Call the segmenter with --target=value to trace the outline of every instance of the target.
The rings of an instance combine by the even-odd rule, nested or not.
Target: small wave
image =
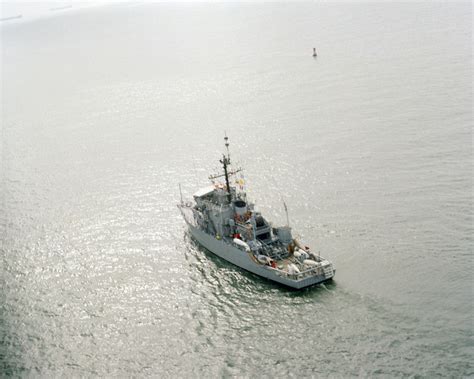
[[[0,22],[8,21],[13,20],[20,19],[24,16],[21,14],[13,16],[12,16],[1,18],[0,17]]]
[[[65,5],[67,6],[62,6],[50,8],[49,10],[52,11],[59,11],[69,9],[73,8],[72,7],[72,5]]]

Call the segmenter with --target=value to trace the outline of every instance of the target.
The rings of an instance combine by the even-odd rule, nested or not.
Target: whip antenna
[[[290,226],[289,221],[288,211],[287,206],[284,200],[283,203],[286,215],[287,225],[288,226]]]

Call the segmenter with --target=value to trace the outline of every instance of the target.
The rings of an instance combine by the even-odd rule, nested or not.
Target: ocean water
[[[311,377],[474,377],[473,294],[472,5],[468,3],[264,3],[168,4],[127,3],[56,13],[52,16],[1,22],[0,234],[1,238],[0,376]],[[217,172],[225,131],[230,138],[232,160],[244,167],[248,194],[270,221],[285,222],[282,200],[288,204],[291,225],[304,242],[334,262],[337,270],[334,282],[298,292],[288,290],[245,272],[205,251],[190,238],[176,206],[180,182],[186,197],[208,183],[207,175]],[[319,51],[316,60],[311,56],[313,46]]]

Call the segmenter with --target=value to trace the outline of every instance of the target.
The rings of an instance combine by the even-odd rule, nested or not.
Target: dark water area
[[[112,5],[1,24],[0,232],[1,242],[0,375],[9,376],[309,377],[381,376],[386,377],[465,377],[474,376],[473,299],[472,7],[470,3],[264,4],[163,4]],[[267,217],[277,223],[285,223],[282,199],[288,204],[291,224],[301,239],[333,261],[337,269],[334,282],[298,292],[282,288],[239,269],[205,251],[190,238],[177,208],[180,182],[186,197],[208,183],[207,176],[217,171],[225,130],[230,139],[232,159],[244,167],[248,194]],[[315,46],[319,57],[310,56]]]

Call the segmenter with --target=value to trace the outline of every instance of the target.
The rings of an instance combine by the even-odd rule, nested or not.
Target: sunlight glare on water
[[[473,376],[472,281],[472,9],[469,3],[267,4],[116,4],[67,12],[51,17],[1,22],[1,176],[2,296],[0,322],[0,374],[18,376],[65,376],[256,377],[439,376],[464,377]],[[288,204],[291,225],[302,240],[334,262],[337,272],[334,282],[301,291],[291,291],[249,274],[212,255],[191,239],[178,212],[179,182],[186,197],[207,184],[207,176],[218,171],[225,130],[230,139],[232,160],[244,167],[248,193],[263,213],[277,224],[286,222],[282,200]],[[316,60],[311,56],[314,45],[319,52]]]

